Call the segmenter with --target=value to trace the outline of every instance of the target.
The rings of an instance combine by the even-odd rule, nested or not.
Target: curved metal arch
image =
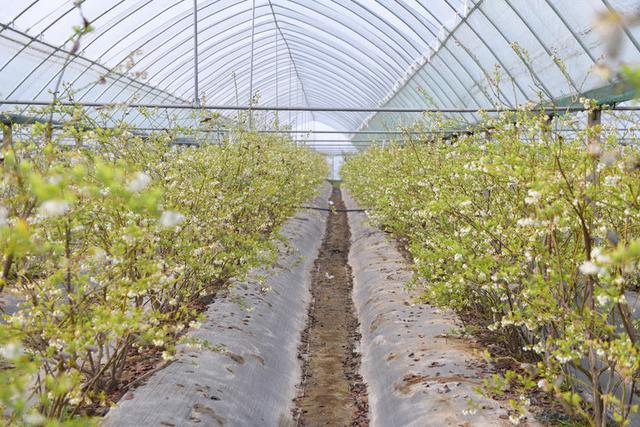
[[[134,51],[142,49],[147,43],[149,43],[162,34],[165,31],[162,31],[149,39],[134,49],[128,51]],[[174,26],[190,17],[187,13],[184,16],[178,19],[174,19],[170,27]],[[129,32],[115,44],[113,46],[121,42],[131,35],[131,32]],[[87,89],[85,93],[89,93],[96,85],[96,83]],[[216,3],[217,1],[212,2],[202,8],[204,9]],[[73,81],[72,85],[83,75],[79,74],[77,78]],[[47,86],[46,86],[41,89],[40,93],[45,90],[46,90]],[[154,50],[154,51],[160,48],[162,45],[158,45]],[[102,52],[98,58],[101,59],[104,54]],[[148,22],[156,18],[158,16],[154,16],[152,19],[147,21]],[[114,25],[109,29],[113,29],[115,25],[119,24],[119,22]],[[125,48],[121,50],[127,51],[129,49]],[[178,4],[183,1],[184,0],[179,0]],[[85,72],[90,69],[86,67]],[[117,82],[121,79],[119,78],[115,80]],[[236,5],[240,3],[242,0],[240,0]],[[83,98],[81,96],[80,100]],[[218,12],[214,12],[214,14],[216,13]],[[190,26],[189,24],[187,28]],[[123,61],[119,61],[119,63],[121,62]]]
[[[448,81],[443,79],[444,80],[444,84],[449,87],[449,88],[457,97],[457,92],[451,85]],[[397,79],[389,83],[391,85],[396,82],[402,78],[402,76],[401,76]],[[436,70],[435,69],[436,73],[441,74],[440,71]],[[384,96],[384,95],[385,94],[381,95]]]
[[[297,64],[302,64],[306,67],[305,70],[311,70],[312,72],[324,70],[326,71],[327,67],[323,68],[299,52],[295,54]],[[210,83],[208,79],[215,79],[219,77],[217,74],[213,76],[206,76],[201,80],[203,92],[209,92],[219,90],[219,86],[226,83],[220,80],[214,87],[206,85]],[[253,72],[259,72],[263,70],[271,71],[266,74],[275,74],[275,62],[267,62],[260,64],[260,68],[255,67]],[[334,77],[342,83],[338,86],[344,89],[354,88],[349,84],[352,84],[352,80],[348,80],[338,74],[334,74]],[[364,98],[374,103],[378,100],[380,95],[369,91],[361,90],[361,93],[364,94]],[[270,51],[256,56],[256,60],[260,59],[269,58],[275,56]],[[283,59],[280,63],[289,64],[292,62],[287,59]],[[180,87],[176,88],[176,92],[180,93],[178,89],[182,87],[188,82],[184,82]],[[240,90],[241,78],[238,81],[238,86]],[[236,73],[242,76],[246,73]],[[247,86],[242,86],[243,91]]]
[[[205,20],[220,13],[221,12],[243,3],[244,0],[236,0],[235,3],[231,3],[231,4],[218,10],[212,12],[201,19],[201,20]],[[161,50],[164,47],[160,44],[137,60],[140,63],[150,56],[151,54]],[[187,37],[179,41],[173,46],[168,49],[170,50],[174,49],[178,46],[186,45],[188,41],[192,40],[192,36],[187,36]],[[150,38],[142,44],[132,50],[140,50],[145,44],[154,40],[162,34],[160,33]],[[189,16],[185,16],[169,25],[169,29],[177,25],[182,21],[189,18]],[[201,33],[225,20],[224,19],[207,27],[203,27],[199,32]],[[188,24],[184,29],[179,31],[181,33],[190,28],[193,24]],[[110,89],[115,84],[119,82],[118,78],[106,89]],[[232,16],[233,17],[246,13],[245,9]],[[96,83],[87,90],[87,94],[98,84]],[[202,8],[201,10],[218,2],[217,0]],[[185,54],[192,53],[189,48],[188,48]],[[143,70],[143,71],[147,71],[148,67]],[[192,62],[193,57],[189,58]]]
[[[9,64],[10,64],[27,49],[30,47],[33,42],[31,39],[17,52],[6,62],[0,67],[0,73],[4,71]],[[56,19],[51,22],[44,30],[40,32],[40,36],[46,31],[70,13],[74,11],[77,7],[73,6],[63,14]]]
[[[253,87],[265,87],[264,92],[261,88],[260,93],[267,93],[273,88],[273,84],[275,81],[275,75],[266,75],[256,82],[257,84]],[[344,88],[335,88],[337,94],[353,101],[357,101],[358,97],[348,92],[346,87]],[[314,72],[308,75],[308,81],[317,84],[323,84],[324,82],[323,76]],[[229,88],[223,92],[220,96],[221,101],[226,102],[232,101],[235,95],[228,92],[233,92],[233,88]],[[328,99],[334,99],[335,94],[329,94],[325,89],[324,93]],[[301,91],[296,92],[301,94]]]
[[[464,91],[466,91],[471,98],[476,104],[478,107],[480,104],[476,99],[472,92],[464,85],[456,73],[451,69],[447,63],[443,61],[443,63],[445,66],[460,84]],[[406,21],[401,17],[397,14],[392,8],[388,8],[384,3],[380,3],[381,6],[391,14],[402,21]],[[424,43],[429,48],[429,44],[420,33],[413,31]],[[463,71],[467,73],[474,83],[475,81],[473,78],[468,72],[465,67],[460,64]],[[437,38],[436,34],[431,32],[430,26],[426,25],[424,26],[433,36]],[[451,90],[455,92],[455,90],[447,81],[447,84]],[[401,36],[405,38],[408,42],[408,39],[402,34]],[[457,58],[452,54],[452,55],[457,62]],[[435,70],[440,73],[442,71]],[[401,6],[405,7],[404,6],[401,2]],[[421,23],[423,21],[419,20]],[[448,47],[445,48],[448,50]],[[467,105],[463,103],[465,106]]]
[[[457,27],[459,27],[466,23],[469,28],[474,32],[493,56],[501,65],[505,72],[509,71],[503,64],[501,60],[493,50],[467,21],[450,2],[449,0],[444,0],[448,7],[452,9],[460,18],[461,20]],[[413,74],[392,96],[387,103],[396,97],[403,89],[410,80],[421,74],[421,70],[431,64],[433,59],[438,54],[437,50],[428,61],[423,66],[416,70]],[[490,79],[485,69],[471,53],[456,39],[458,45],[463,49],[476,65],[480,71],[484,74],[485,78],[490,82]],[[444,41],[441,42],[440,49],[446,46],[447,40],[454,37],[455,28],[453,31],[449,31]],[[512,77],[512,81],[525,97],[526,99],[526,93],[519,85],[518,81]],[[473,4],[472,11],[480,7],[483,0],[481,0]],[[420,2],[417,3],[431,16],[435,16]],[[510,103],[509,98],[503,94],[504,99]],[[369,120],[369,121],[373,120],[376,115],[374,114]],[[479,90],[483,90],[480,84],[478,85]],[[453,53],[450,54],[455,57]],[[501,92],[500,88],[497,89]]]
[[[468,20],[461,16],[455,8],[450,4],[450,0],[444,0],[447,5],[461,18],[461,26],[466,24],[467,26],[482,43],[495,59],[505,72],[511,79],[514,84],[525,98],[528,99],[526,93],[519,83],[518,79],[512,76],[500,57],[491,46],[476,30],[469,22]],[[458,39],[454,39],[458,44],[467,54],[482,72],[487,81],[492,81],[486,70],[478,60]],[[498,86],[498,90],[511,108],[515,107],[514,106],[506,95],[502,91]],[[474,10],[481,10],[483,0],[479,0],[474,6]],[[497,30],[503,38],[505,36],[498,27]],[[453,32],[449,34],[452,38],[454,37]],[[446,40],[442,43],[445,44]]]
[[[177,6],[184,3],[184,0],[174,0],[175,2],[171,4],[138,25],[122,37],[116,42],[111,44],[107,49],[100,52],[99,58],[102,58],[109,52],[117,46],[121,45],[126,39],[163,15],[163,14]],[[95,43],[103,36],[110,32],[117,26],[122,24],[122,20],[117,20],[113,19],[113,23],[94,37],[91,38],[87,45],[82,48],[85,50]],[[150,0],[138,7],[134,12],[136,12],[144,8],[154,0]],[[190,18],[188,14],[184,13],[182,17],[178,17],[181,20]],[[114,8],[110,8],[111,11]]]
[[[16,16],[11,19],[10,24],[14,24],[17,19],[18,19],[39,2],[41,0],[33,0],[26,8],[22,9],[22,11]],[[4,26],[1,30],[0,28],[0,33],[4,30]]]
[[[427,88],[428,88],[436,95],[431,86],[426,80],[427,77],[429,77],[434,85],[435,85],[444,96],[448,100],[451,107],[455,108],[456,105],[458,105],[454,100],[450,98],[448,93],[439,84],[434,77],[436,74],[440,79],[444,78],[438,73],[425,73],[423,74],[415,74],[415,80],[419,83],[421,79]],[[466,117],[463,114],[459,114],[462,119],[466,121]],[[413,93],[417,98],[417,93],[414,91],[409,91],[409,93]],[[440,100],[442,107],[447,105]],[[433,63],[429,65],[433,68]],[[456,93],[456,97],[460,98]],[[399,91],[398,95],[402,94]],[[474,113],[473,117],[476,117]],[[404,105],[409,105],[408,103]]]
[[[349,42],[346,40],[341,40],[346,44]],[[319,30],[323,30],[321,29],[316,26],[315,28]],[[349,55],[349,53],[345,52],[344,51],[345,55]],[[318,39],[314,39],[315,42],[318,42]],[[107,92],[105,91],[107,90],[103,91],[103,92]],[[330,46],[329,44],[326,45]],[[111,88],[106,88],[109,89]],[[334,48],[335,50],[335,47]],[[102,94],[101,95],[102,97]]]
[[[275,73],[266,73],[262,75],[260,80],[255,80],[254,88],[259,89],[261,93],[264,93],[272,88],[267,84],[276,82],[274,78]],[[356,105],[361,96],[349,92],[349,86],[347,85],[332,87],[332,90],[337,94],[351,101]],[[221,91],[216,94],[216,98],[220,99],[220,102],[224,102],[228,100],[233,100],[234,96],[234,88],[230,87]],[[323,75],[315,70],[306,70],[308,73],[306,77],[309,81],[322,82],[324,83]],[[244,89],[248,88],[248,84],[245,77],[244,79],[238,81],[238,85],[242,84]],[[255,71],[259,71],[257,67]],[[269,67],[271,64],[267,64]]]
[[[451,51],[446,44],[442,46],[451,55],[462,70],[480,90],[490,104],[495,105],[493,98],[486,92],[482,86],[469,71],[455,54]],[[427,24],[429,21],[425,23],[422,16],[416,13],[405,4],[404,0],[397,0],[401,7],[409,13],[412,17],[425,26],[433,37],[437,39],[437,35],[431,29]],[[455,72],[448,65],[446,61],[445,64],[451,72],[460,82],[464,87],[465,85],[460,80]],[[443,23],[435,16],[429,13],[429,14],[441,27],[445,27]],[[477,105],[480,105],[475,98],[473,98]],[[452,34],[452,38],[457,42],[457,40]],[[472,91],[468,90],[470,96]],[[447,6],[452,7],[448,2]],[[399,19],[404,19],[398,16]]]
[[[553,99],[553,95],[544,82],[531,67],[526,61],[526,60],[519,55],[516,55],[519,60],[532,75],[537,81],[541,86],[546,95],[549,99]],[[510,46],[510,41],[503,32],[483,10],[481,4],[478,8],[479,11],[496,30],[507,45]],[[508,73],[508,69],[504,65],[499,57],[496,53],[492,52],[494,56],[499,62],[504,71]],[[473,32],[477,37],[481,37],[476,29],[472,26],[467,19],[466,24]],[[510,6],[509,0],[505,0],[508,5]],[[519,84],[517,88],[520,88]]]
[[[367,81],[357,81],[350,76],[345,70],[345,64],[339,61],[336,62],[334,57],[330,57],[328,53],[320,52],[321,57],[326,61],[322,63],[316,60],[317,57],[302,51],[297,51],[292,55],[296,58],[303,58],[305,63],[316,68],[320,64],[324,65],[326,70],[331,70],[336,72],[332,75],[337,77],[341,81],[350,83],[352,88],[356,89],[368,97],[375,99],[379,98],[381,94],[379,87]],[[227,75],[232,71],[241,76],[248,72],[246,64],[238,63],[240,61],[234,60],[223,65],[218,69],[204,76],[201,81],[206,82],[212,79],[223,77]],[[259,53],[259,59],[266,59],[275,56],[275,51],[271,50],[266,50]],[[293,45],[298,45],[298,40],[294,37],[289,37]],[[184,81],[179,87],[180,88],[189,82]],[[174,81],[169,84],[173,87]],[[241,65],[237,68],[233,68],[237,65]],[[178,87],[174,91],[179,92]],[[288,57],[286,60],[291,63]],[[272,65],[274,69],[276,65]]]
[[[361,37],[365,41],[372,44],[375,50],[382,52],[391,60],[393,59],[387,50],[375,43],[368,37],[360,31],[354,28],[349,26],[349,21],[343,22],[336,19],[320,11],[309,6],[309,4],[297,4],[297,6],[307,9],[326,18],[330,21],[336,22],[342,27],[351,31]],[[405,52],[410,59],[407,59],[393,46],[369,28],[364,27],[374,37],[390,49],[403,61],[409,66],[413,57],[407,52]],[[319,34],[329,34],[332,36],[345,40],[347,38],[341,37],[337,37],[334,31],[329,32],[325,29],[318,27],[315,23],[308,22],[303,19],[296,19],[295,17],[283,15],[298,22],[302,22],[319,30]],[[279,4],[275,7],[282,10],[286,10],[292,13],[305,17],[307,16],[302,13]]]
[[[40,89],[36,95],[36,97],[42,94],[52,83],[59,75],[61,71],[61,69],[58,73],[54,74],[50,80]],[[101,36],[107,32],[112,30],[121,22],[118,21],[103,32],[97,37],[93,39],[84,47],[83,52],[95,41]],[[77,81],[85,75],[91,68],[91,63],[85,67],[83,71],[78,74],[75,79],[71,82],[70,87],[73,87]],[[112,45],[112,47],[116,45],[130,35],[132,33],[128,33],[125,37],[121,38],[118,42]],[[103,54],[102,54],[95,60],[99,61],[102,60]],[[127,0],[123,0],[117,5],[124,3]],[[87,90],[89,91],[96,85],[93,85]],[[96,23],[98,17],[91,22]],[[143,7],[149,4],[149,1],[143,5]],[[110,12],[112,8],[104,12],[106,13]],[[146,22],[148,23],[152,21],[155,17]],[[178,4],[184,0],[178,0]]]
[[[315,99],[321,100],[320,104],[326,106],[331,106],[334,99],[334,97],[326,92],[315,88],[315,86],[311,86],[306,89],[314,92],[318,97]],[[265,84],[263,85],[269,89],[270,89],[275,81],[275,77],[271,75],[271,79],[267,77],[255,82],[259,85]],[[315,83],[322,84],[324,81],[321,75],[309,75],[309,81]],[[339,114],[333,113],[322,113],[326,115],[340,117],[349,115],[350,116],[362,115],[359,113]],[[233,99],[233,94],[225,95],[225,97],[221,98],[222,103],[228,102]],[[357,124],[361,119],[361,117],[357,117],[353,121],[349,121],[350,125]],[[141,112],[136,112],[133,119],[137,119]],[[342,94],[346,97],[351,97],[348,92]],[[351,101],[357,101],[357,98],[352,98]],[[296,90],[299,95],[302,92]],[[229,89],[231,92],[233,89]]]
[[[537,32],[535,32],[529,23],[522,15],[513,5],[509,0],[506,0],[506,2],[509,7],[516,15],[525,26],[530,34],[533,36],[543,49],[547,55],[551,58],[553,58],[553,54],[540,37]],[[573,79],[570,74],[566,75],[563,71],[561,66],[554,60],[552,60],[562,75],[568,79],[570,84],[577,93],[579,90],[576,83]],[[480,9],[482,13],[485,18],[489,19],[486,13]]]
[[[297,12],[288,8],[278,5],[278,7],[289,10],[295,13]],[[333,18],[327,15],[322,15],[325,16],[327,19],[332,20],[338,22]],[[296,20],[300,22],[305,22],[306,25],[311,25],[308,23],[301,19]],[[323,30],[317,27],[314,27],[317,29],[321,31],[321,32],[325,30]],[[348,41],[344,39],[341,40],[346,43],[347,45]],[[346,27],[347,27],[344,23],[343,25]],[[261,6],[259,7],[265,7],[263,6],[265,5]],[[242,11],[238,13],[243,13]],[[290,18],[292,17],[286,16]],[[203,32],[205,31],[204,29]]]
[[[319,34],[324,34],[337,39],[346,44],[346,46],[353,47],[352,51],[359,52],[367,51],[352,45],[354,44],[349,39],[337,34],[334,31],[330,32],[316,24],[315,22],[309,22],[284,14],[281,15],[297,22],[301,22],[317,30]],[[345,23],[336,20],[306,5],[300,4],[298,5],[317,13],[325,17],[330,21],[338,22],[342,26],[351,30],[365,40],[373,45],[376,51],[381,52],[386,56],[385,63],[392,69],[394,69],[393,64],[388,62],[388,60],[393,60],[386,50],[383,49],[358,31],[356,31],[351,28]],[[386,42],[383,40],[380,40],[389,47],[402,59],[406,62],[407,66],[410,65],[410,61],[403,58],[401,54]],[[277,5],[278,9],[286,10],[305,17],[299,12],[281,5]],[[288,23],[285,21],[281,21],[281,24],[286,23],[297,27],[304,31],[305,29],[294,23]]]
[[[622,25],[623,30],[638,52],[640,52],[640,44],[636,38],[633,35],[629,29],[629,28],[628,24],[623,22]],[[612,7],[609,1],[610,0],[601,0],[602,2],[605,6],[611,13],[615,12],[615,8]]]
[[[593,55],[590,50],[584,43],[584,42],[577,34],[569,24],[564,17],[552,3],[548,0],[544,0],[545,4],[550,8],[559,19],[572,36],[581,47],[587,56],[588,55],[594,64],[597,63],[597,59]]]
[[[299,33],[297,34],[304,37],[308,37],[309,36],[303,33]],[[326,53],[326,55],[331,55],[328,53]],[[115,96],[116,98],[119,94]],[[289,38],[291,38],[290,36],[289,34]],[[295,41],[296,43],[299,41]],[[120,94],[122,91],[121,89],[121,91]],[[295,37],[294,38],[295,40]],[[346,53],[345,54],[346,56]],[[102,94],[101,95],[102,97]]]
[[[8,98],[12,97],[15,92],[41,67],[45,64],[57,53],[53,51],[48,55],[35,67],[27,74],[21,82],[16,85],[13,89],[7,96]],[[54,74],[50,80],[47,83],[44,88],[37,93],[33,99],[35,100],[42,92],[46,88],[59,76],[63,69]],[[105,16],[110,10],[106,10],[92,22],[95,22],[103,16]],[[71,83],[72,87],[78,79],[81,74]],[[118,5],[122,4],[127,0],[121,0]],[[91,64],[84,69],[87,70],[91,68]]]
[[[31,36],[16,29],[0,23],[0,26],[5,30],[9,30],[23,37],[28,39],[31,43],[36,42],[47,48],[59,53],[67,55],[70,53],[64,50],[63,49],[36,39]],[[140,87],[147,87],[149,91],[153,91],[158,96],[162,95],[173,102],[182,102],[184,101],[167,92],[155,87],[151,87],[143,82],[138,81],[117,73],[120,77],[125,77]],[[89,63],[98,69],[101,69],[105,71],[109,71],[107,68],[95,61],[84,57],[77,54],[73,54],[75,63],[81,62],[84,63]],[[28,110],[28,105],[22,111]]]
[[[203,82],[211,77],[225,75],[233,66],[244,62],[243,56],[239,55],[233,57],[213,71],[202,78]],[[259,46],[256,43],[256,50],[259,50],[261,55],[272,54],[275,52],[275,45],[267,40]],[[330,62],[336,62],[335,54],[332,54],[322,49],[316,49],[317,52],[321,52],[326,58],[324,60]],[[176,72],[177,76],[165,85],[172,88],[177,81],[184,79],[186,84],[188,78]],[[214,56],[210,56],[200,65],[204,70],[210,63],[215,62],[219,59]],[[340,69],[342,78],[353,75],[345,68]],[[244,63],[242,68],[233,69],[238,74],[245,72],[248,66]],[[235,44],[244,40],[239,40],[223,47],[213,46],[225,49],[236,46]],[[298,44],[298,38],[293,36],[289,32],[288,37],[289,42],[293,40]],[[246,46],[238,46],[234,48],[236,52],[242,51]],[[306,55],[306,52],[296,51],[293,55],[297,56],[302,55]],[[267,33],[272,29],[256,32],[256,35]],[[177,93],[184,83],[172,90]],[[376,87],[370,83],[366,85],[371,89]],[[305,36],[305,34],[294,32],[296,35]],[[158,81],[158,84],[164,84],[165,80]],[[343,66],[349,66],[339,61]],[[165,78],[170,77],[170,73]],[[260,49],[264,47],[268,49]],[[304,46],[311,46],[306,44]],[[224,57],[227,55],[220,55]]]
[[[409,40],[405,34],[398,30],[396,26],[391,24],[383,17],[373,11],[369,8],[355,0],[351,2],[345,2],[341,3],[336,0],[331,0],[332,3],[347,10],[357,17],[361,19],[368,24],[377,29],[379,33],[386,36],[389,40],[393,42],[412,59],[415,59],[415,55],[420,55],[422,52],[421,48],[416,46],[411,40]],[[359,9],[363,10],[379,21],[388,29],[402,39],[406,41],[409,46],[416,52],[413,54],[407,51],[402,44],[398,42],[396,37],[392,37],[384,30],[369,20],[365,18],[355,10],[349,6],[353,4],[356,5]],[[379,5],[389,12],[391,11],[383,4],[381,2]]]

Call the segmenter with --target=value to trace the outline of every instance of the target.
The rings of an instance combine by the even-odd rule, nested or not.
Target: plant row
[[[138,137],[124,129],[81,130],[73,125],[52,134],[49,126],[36,124],[29,128],[30,133],[3,147],[4,160],[0,167],[0,288],[5,299],[17,301],[16,311],[1,307],[6,312],[0,325],[0,413],[4,413],[6,423],[18,425],[55,425],[60,422],[85,424],[86,418],[74,418],[90,406],[109,404],[109,393],[122,386],[132,355],[155,349],[170,360],[179,336],[190,326],[197,327],[198,313],[233,278],[242,278],[249,269],[274,260],[278,229],[303,201],[312,196],[327,172],[326,161],[318,154],[294,145],[280,136],[243,132],[234,133],[232,141],[192,148],[175,148],[167,133]]]
[[[512,419],[517,422],[529,403],[530,392],[538,388],[554,395],[575,417],[598,427],[613,420],[623,425],[636,411],[640,361],[637,320],[633,314],[640,280],[638,270],[640,255],[640,158],[637,146],[619,144],[615,134],[599,126],[554,133],[547,118],[524,112],[515,117],[488,120],[487,131],[455,138],[432,138],[424,136],[411,143],[372,148],[346,162],[342,172],[348,188],[363,206],[370,208],[370,218],[387,230],[406,240],[415,265],[415,286],[429,304],[455,309],[491,335],[517,360],[529,362],[487,383],[487,393],[519,392],[521,398],[510,400],[516,411]],[[559,118],[552,125],[567,129],[575,123],[571,118]]]

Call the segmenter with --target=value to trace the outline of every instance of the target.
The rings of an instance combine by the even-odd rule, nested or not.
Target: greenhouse
[[[640,1],[626,0],[4,0],[0,26],[0,426],[510,426],[640,426]]]

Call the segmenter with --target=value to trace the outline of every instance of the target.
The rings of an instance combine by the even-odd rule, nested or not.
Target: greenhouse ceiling
[[[142,104],[159,106],[194,105],[197,98],[202,105],[312,108],[317,110],[285,112],[279,118],[298,130],[315,121],[336,129],[381,131],[415,119],[419,113],[371,111],[375,109],[457,109],[512,108],[527,103],[553,101],[600,89],[604,97],[619,101],[627,99],[623,90],[616,93],[617,75],[605,80],[594,71],[599,63],[611,56],[611,38],[616,41],[615,63],[640,63],[640,29],[623,18],[639,14],[636,0],[352,0],[11,0],[3,2],[2,26],[0,30],[0,96],[3,109],[26,114],[29,103],[50,103],[55,92],[60,101],[103,104]],[[137,111],[129,115],[125,110],[112,116],[142,127],[155,125]],[[478,120],[478,114],[449,113],[467,124]],[[78,40],[73,29],[86,22],[93,29]],[[188,118],[189,110],[171,109],[177,117]],[[613,23],[606,15],[623,17]],[[370,111],[339,111],[350,108]]]

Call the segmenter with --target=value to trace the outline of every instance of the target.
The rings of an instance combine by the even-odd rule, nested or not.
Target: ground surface
[[[299,389],[299,396],[296,400],[295,418],[298,426],[343,426],[347,425],[368,426],[367,413],[368,403],[365,385],[359,373],[360,355],[356,351],[360,337],[352,299],[352,284],[351,269],[348,263],[351,236],[346,212],[331,212],[327,224],[327,231],[312,273],[312,300],[309,310],[309,316],[300,347],[300,356],[303,361],[303,377]],[[340,191],[334,188],[331,200],[337,210],[344,209]]]

